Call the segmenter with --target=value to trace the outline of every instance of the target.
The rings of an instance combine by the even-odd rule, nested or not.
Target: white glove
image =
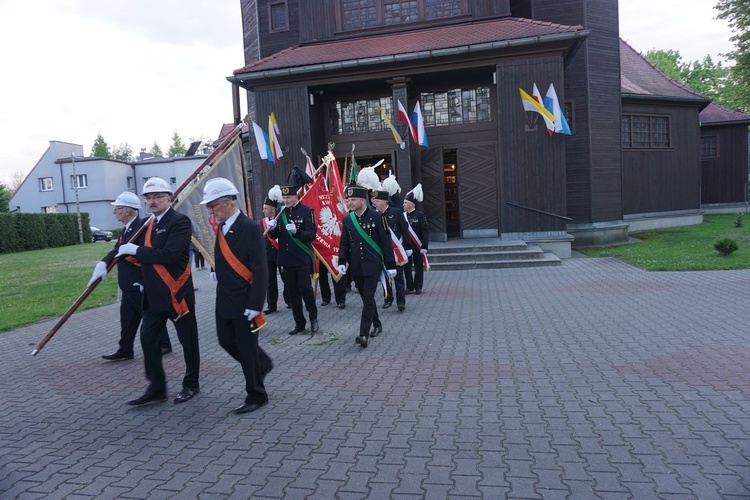
[[[247,317],[248,321],[251,321],[261,312],[248,309],[245,309],[244,313],[243,314]]]
[[[91,286],[97,279],[101,279],[102,282],[106,280],[107,274],[107,266],[104,261],[99,261],[96,265],[91,278],[87,284],[87,288]]]
[[[295,224],[293,223],[289,223],[285,226],[286,228],[286,230],[292,234],[295,234],[297,230],[297,228]]]
[[[216,273],[212,271],[210,274],[210,277],[213,282],[217,282],[217,280]]]
[[[397,270],[395,269],[388,269],[387,272],[389,278],[395,278],[397,275]]]
[[[408,258],[409,257],[412,255],[413,251],[414,250],[408,249],[410,250],[406,250],[406,254]]]
[[[267,223],[267,227],[271,230],[275,228],[277,224],[277,220],[273,218],[269,218],[268,222]]]
[[[136,282],[132,284],[138,287],[141,293],[143,293],[144,289],[143,285],[142,285],[138,282]]]
[[[342,275],[346,274],[346,266],[344,265],[339,265],[337,268],[338,273]]]
[[[124,255],[136,255],[139,246],[132,243],[127,243],[120,246],[116,258]]]
[[[422,254],[427,254],[427,249],[421,249],[420,252]]]

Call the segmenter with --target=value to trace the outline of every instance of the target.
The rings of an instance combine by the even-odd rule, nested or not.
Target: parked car
[[[109,231],[105,231],[91,225],[90,227],[92,234],[92,242],[100,241],[101,240],[109,242],[113,239],[113,233]]]

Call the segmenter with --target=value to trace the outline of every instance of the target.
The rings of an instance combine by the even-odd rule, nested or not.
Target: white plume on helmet
[[[203,192],[203,199],[199,204],[204,205],[220,198],[239,194],[239,192],[232,182],[225,178],[218,177],[208,180],[206,183]]]
[[[392,172],[383,182],[382,185],[385,190],[392,196],[399,192],[401,192],[401,188]]]
[[[268,192],[268,197],[269,199],[278,203],[282,203],[283,201],[283,197],[280,186],[278,185],[274,185]]]
[[[357,177],[357,184],[368,189],[373,190],[378,190],[380,187],[380,183],[379,178],[375,170],[375,166],[363,168],[359,173]]]
[[[132,208],[136,210],[140,210],[141,206],[139,197],[130,191],[122,192],[111,205],[116,206],[123,206]]]
[[[143,187],[142,194],[157,193],[168,193],[172,196],[173,191],[170,185],[164,179],[157,177],[150,177],[146,182]]]
[[[410,201],[414,202],[415,201],[419,202],[423,201],[423,192],[421,183],[419,183],[410,191],[406,194],[405,198]]]

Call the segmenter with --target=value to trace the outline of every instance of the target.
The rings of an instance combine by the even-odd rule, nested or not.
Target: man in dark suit
[[[406,282],[406,294],[413,292],[418,295],[422,293],[424,276],[424,259],[423,255],[427,254],[429,234],[426,216],[420,211],[416,209],[416,203],[423,201],[423,191],[420,183],[414,189],[406,194],[403,206],[407,221],[413,233],[409,233],[410,240],[414,251],[404,269]],[[415,271],[412,278],[412,266]]]
[[[132,255],[141,265],[143,293],[143,323],[141,338],[146,375],[150,383],[145,394],[127,403],[134,406],[165,401],[167,394],[166,382],[159,345],[161,331],[168,319],[172,321],[183,349],[186,367],[181,391],[174,400],[175,404],[185,402],[193,398],[199,391],[199,350],[197,324],[195,314],[195,297],[189,255],[189,247],[192,231],[190,218],[175,211],[171,206],[173,192],[169,184],[161,178],[153,177],[146,181],[142,193],[148,209],[153,215],[146,230],[142,246],[131,243],[121,245],[117,256]]]
[[[338,270],[340,274],[349,274],[355,284],[363,302],[359,333],[355,341],[362,347],[368,347],[369,337],[374,337],[382,332],[382,324],[377,313],[375,293],[381,274],[385,271],[390,278],[396,276],[396,265],[385,215],[367,207],[367,189],[359,186],[348,186],[346,190],[346,199],[350,214],[343,219],[343,226],[338,260],[339,264]]]
[[[142,294],[139,287],[141,276],[140,265],[134,257],[130,256],[117,261],[118,285],[121,291],[120,316],[121,329],[118,349],[114,353],[102,356],[104,360],[117,361],[134,359],[134,342],[142,317]],[[108,268],[115,258],[121,245],[130,241],[144,222],[137,216],[141,205],[138,196],[131,192],[127,191],[120,194],[112,204],[114,214],[118,221],[125,225],[114,247],[96,266],[87,287],[92,285],[97,279],[106,280]],[[160,341],[162,354],[167,354],[173,350],[165,324]]]
[[[375,208],[385,216],[388,226],[402,245],[406,253],[405,260],[401,262],[397,262],[397,273],[393,281],[395,284],[395,291],[397,306],[399,311],[405,311],[405,281],[404,277],[403,266],[407,261],[412,252],[411,242],[408,236],[408,225],[404,217],[401,209],[391,206],[389,202],[389,193],[384,190],[376,190],[372,192],[372,203]],[[393,302],[393,291],[389,280],[387,287],[387,294],[383,307],[384,309],[390,307]]]
[[[314,334],[319,329],[318,320],[318,314],[312,284],[313,265],[312,242],[316,238],[317,229],[312,208],[299,202],[298,191],[299,185],[281,186],[284,206],[280,215],[281,223],[274,220],[268,222],[270,229],[268,234],[273,238],[277,238],[279,243],[278,263],[283,269],[285,288],[288,292],[295,322],[295,327],[287,333],[295,335],[305,330],[306,322],[302,306],[303,300],[310,319],[310,332]]]
[[[216,178],[208,181],[204,189],[202,202],[220,224],[217,234],[215,248],[215,272],[217,281],[215,311],[217,334],[220,346],[241,365],[245,379],[247,395],[243,404],[234,410],[235,414],[250,413],[267,404],[268,398],[263,379],[273,366],[270,358],[258,344],[258,330],[266,324],[262,311],[265,300],[267,279],[267,263],[264,250],[264,239],[260,225],[241,212],[235,204],[238,189],[226,178]]]
[[[278,293],[278,280],[277,276],[278,264],[278,240],[266,233],[265,239],[265,251],[267,260],[268,274],[268,282],[266,302],[267,302],[267,309],[263,311],[266,314],[271,314],[277,311]],[[266,198],[263,205],[263,212],[262,227],[265,232],[268,228],[268,221],[275,219],[278,203],[270,198]],[[288,304],[288,292],[284,289],[283,294],[284,302]],[[283,273],[280,274],[283,282]]]

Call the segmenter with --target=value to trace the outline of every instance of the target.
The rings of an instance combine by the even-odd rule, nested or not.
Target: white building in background
[[[50,141],[50,145],[9,201],[10,210],[27,213],[76,213],[76,190],[81,212],[88,212],[90,224],[103,229],[113,229],[121,226],[113,214],[112,203],[121,192],[128,190],[139,195],[143,185],[149,177],[158,176],[168,181],[175,189],[202,164],[207,155],[201,155],[167,158],[151,158],[130,162],[83,156],[83,146],[57,141]],[[141,216],[146,214],[142,207]]]

